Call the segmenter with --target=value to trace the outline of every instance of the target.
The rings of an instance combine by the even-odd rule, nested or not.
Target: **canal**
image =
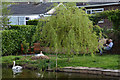
[[[68,79],[77,79],[84,80],[82,79],[89,80],[94,80],[92,79],[97,80],[118,80],[118,77],[107,76],[103,75],[96,75],[88,74],[74,73],[59,72],[55,72],[41,71],[34,70],[24,69],[16,71],[14,71],[10,68],[2,68],[2,77],[3,79],[8,78],[9,79],[26,78],[27,79],[28,78],[32,78],[47,79],[56,79],[54,80],[61,79],[59,80]]]

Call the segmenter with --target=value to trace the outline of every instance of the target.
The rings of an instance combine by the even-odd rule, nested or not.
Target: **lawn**
[[[111,69],[120,69],[119,62],[119,55],[115,55],[115,54],[113,55],[107,54],[100,56],[101,55],[96,55],[93,57],[90,55],[84,55],[86,56],[80,55],[75,55],[70,57],[70,61],[68,63],[67,59],[69,58],[65,57],[67,56],[63,54],[59,54],[58,57],[58,67],[66,67],[70,66],[77,67],[94,67],[98,68]],[[10,65],[12,65],[14,60],[16,60],[16,64],[21,65],[27,64],[28,65],[32,65],[30,66],[34,65],[34,67],[40,67],[40,65],[48,65],[49,63],[46,64],[44,60],[31,60],[31,58],[30,58],[31,56],[27,56],[25,59],[25,56],[3,56],[2,59],[2,63],[12,64]],[[55,58],[56,60],[55,54],[45,54],[48,55],[50,58],[50,64],[53,69],[55,66]]]
[[[58,59],[58,66],[65,67],[70,66],[77,67],[75,66],[80,67],[78,66],[87,67],[94,67],[98,68],[113,69],[120,69],[120,67],[118,65],[119,61],[119,57],[118,56],[120,55],[105,55],[101,56],[97,55],[94,57],[90,56],[92,55],[88,55],[84,56],[80,55],[79,56],[75,56],[69,60],[71,61],[69,62],[65,61],[68,59],[66,58],[61,58],[63,57],[59,58]]]

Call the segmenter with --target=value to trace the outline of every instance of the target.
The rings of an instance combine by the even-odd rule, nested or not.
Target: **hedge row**
[[[6,52],[6,55],[11,54],[17,50],[18,48],[19,50],[19,42],[20,44],[19,34],[17,30],[6,30],[2,31],[2,55],[5,55]]]
[[[11,29],[10,27],[9,30],[3,30],[2,33],[2,55],[6,55],[13,54],[19,51],[21,47],[20,48],[20,44],[24,41],[26,41],[26,42],[31,44],[32,42],[32,37],[34,34],[36,30],[36,26],[26,25],[28,26],[24,25],[11,25]]]
[[[37,25],[38,23],[38,19],[33,19],[35,20],[31,20],[27,21],[26,25]]]
[[[32,38],[32,37],[34,34],[36,30],[36,26],[34,25],[11,25],[11,29],[10,27],[9,30],[16,30],[20,33],[19,37],[20,35],[20,38],[24,38],[27,42],[31,44]]]
[[[44,23],[45,23],[47,22],[43,20],[42,22],[42,20],[40,21],[37,19],[33,19],[35,20],[31,20],[27,21],[26,25],[35,25],[42,24],[42,27]],[[38,24],[38,22],[39,22],[39,23]]]

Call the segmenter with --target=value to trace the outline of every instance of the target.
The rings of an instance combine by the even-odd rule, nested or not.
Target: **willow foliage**
[[[67,4],[66,6],[62,5],[56,10],[55,15],[52,16],[47,19],[46,24],[42,27],[38,26],[37,30],[38,32],[36,33],[40,33],[40,30],[42,30],[40,36],[41,34],[41,39],[42,39],[46,40],[48,44],[46,44],[50,47],[55,48],[53,49],[57,52],[63,51],[63,49],[66,54],[79,53],[79,52],[84,53],[94,53],[98,48],[99,43],[98,42],[98,37],[96,33],[93,29],[94,28],[93,24],[89,19],[89,18],[85,12],[83,10],[76,7],[71,6],[71,5]]]
[[[1,7],[2,5],[2,10],[1,8],[2,13],[2,17],[0,17],[2,21],[0,23],[3,27],[3,29],[7,27],[5,26],[7,26],[12,22],[9,22],[10,17],[9,19],[8,15],[10,14],[10,9],[8,9],[8,6],[11,4],[8,2],[2,2]]]

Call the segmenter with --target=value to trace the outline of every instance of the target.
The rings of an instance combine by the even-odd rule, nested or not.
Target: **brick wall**
[[[102,20],[105,22],[97,24],[102,28],[106,27],[108,29],[112,28],[112,22],[107,19]]]
[[[110,54],[120,54],[120,40],[116,41],[118,40],[115,40],[114,43],[112,50],[108,51]],[[112,22],[107,19],[104,19],[104,23],[102,24],[98,24],[99,26],[103,28],[103,27],[107,27],[108,29],[113,27],[111,26],[113,25]],[[116,5],[112,6],[106,6],[104,7],[104,11],[108,10],[112,10],[119,9],[120,11],[120,6]],[[111,34],[108,36],[113,36],[114,37],[116,35]]]
[[[105,22],[97,24],[102,28],[105,27],[109,29],[112,28],[113,25],[112,22],[107,19],[102,20]],[[111,10],[120,9],[120,6],[116,5],[112,6],[105,6],[100,8],[104,8],[104,11],[109,10]]]
[[[120,7],[117,5],[113,5],[115,6],[106,6],[104,7],[104,11],[109,10],[111,10],[120,9]]]

